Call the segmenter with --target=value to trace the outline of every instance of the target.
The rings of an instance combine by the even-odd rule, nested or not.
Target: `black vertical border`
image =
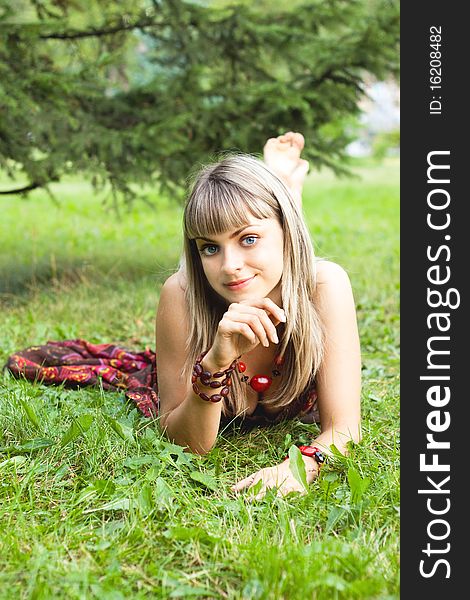
[[[424,3],[401,2],[401,210],[401,541],[401,598],[442,599],[446,593],[456,598],[468,595],[466,576],[470,569],[467,547],[470,529],[467,513],[470,506],[470,464],[467,458],[470,439],[468,412],[470,396],[465,374],[470,372],[470,331],[467,307],[470,254],[470,220],[465,214],[470,203],[466,182],[470,170],[469,133],[466,92],[470,72],[469,25],[463,14],[463,3],[430,1]],[[441,383],[450,387],[450,402],[439,410],[450,412],[450,425],[447,430],[435,435],[436,439],[450,442],[450,449],[439,450],[439,462],[450,465],[450,472],[423,472],[420,468],[420,453],[427,453],[429,463],[434,451],[426,449],[428,427],[426,419],[433,408],[427,401],[426,393],[429,386],[440,384],[421,380],[420,375],[431,374],[427,370],[428,338],[437,332],[428,328],[426,321],[428,315],[436,310],[450,313],[451,325],[447,346],[451,355],[441,357],[441,364],[450,364],[450,381]],[[432,231],[425,222],[429,211],[427,197],[432,185],[427,182],[428,152],[449,149],[450,156],[439,160],[450,165],[450,184],[441,186],[450,193],[451,201],[448,210],[452,221],[446,231]],[[456,309],[428,307],[427,295],[428,282],[427,269],[438,262],[444,270],[446,265],[451,269],[450,283],[440,286],[443,292],[451,286],[460,292],[460,306]],[[441,28],[442,90],[430,91],[430,29],[433,25]],[[428,529],[431,520],[444,518],[451,528],[448,537],[439,541],[429,538]],[[418,489],[434,489],[426,477],[432,477],[438,486],[450,474],[450,480],[440,488],[449,489],[449,494],[419,494]],[[444,250],[439,260],[432,264],[426,255],[428,245],[435,250],[441,245],[449,245],[450,259]],[[433,96],[441,96],[442,115],[429,114],[429,104]],[[434,509],[444,509],[450,501],[448,513],[432,516],[427,507],[428,497]],[[433,524],[430,530],[437,536],[446,534],[446,525]],[[435,573],[426,579],[419,573],[422,559],[425,573]],[[432,550],[429,557],[424,551],[429,543]],[[446,560],[449,565],[437,563],[439,559]]]

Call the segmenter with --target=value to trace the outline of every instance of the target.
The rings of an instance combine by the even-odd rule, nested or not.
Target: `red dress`
[[[114,344],[93,344],[82,339],[60,341],[49,341],[44,345],[30,347],[11,355],[4,367],[16,377],[39,383],[55,385],[63,384],[69,387],[78,387],[101,384],[103,389],[124,392],[127,399],[131,401],[145,417],[158,417],[158,394],[156,354],[148,348],[139,352],[129,350]],[[260,404],[252,415],[243,417],[227,416],[221,417],[221,429],[233,422],[248,430],[255,426],[263,426],[275,424],[287,419],[298,417],[305,422],[318,422],[317,397],[314,381],[308,388],[273,419],[265,415]]]

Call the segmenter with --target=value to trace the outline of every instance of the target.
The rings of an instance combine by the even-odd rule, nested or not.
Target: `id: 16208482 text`
[[[441,93],[442,85],[442,56],[441,47],[442,45],[441,26],[431,26],[429,30],[429,76],[430,88],[432,95],[429,105],[429,114],[434,115],[440,115],[442,112],[442,97]]]

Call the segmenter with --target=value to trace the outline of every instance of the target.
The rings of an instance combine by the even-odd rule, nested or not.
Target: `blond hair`
[[[189,315],[189,336],[187,346],[187,359],[183,376],[188,376],[198,355],[212,346],[218,324],[227,308],[226,303],[215,293],[207,282],[194,238],[215,235],[247,225],[247,214],[259,219],[275,218],[283,229],[284,263],[281,281],[282,306],[288,316],[278,350],[285,360],[280,386],[266,404],[271,407],[285,407],[300,395],[312,382],[323,357],[323,338],[320,318],[313,301],[316,283],[315,257],[311,239],[300,210],[286,186],[262,161],[250,155],[238,154],[227,156],[217,163],[202,168],[194,180],[185,206],[183,219],[185,266],[187,283],[185,291]],[[243,388],[236,378],[223,409],[224,413],[241,414],[245,408]]]

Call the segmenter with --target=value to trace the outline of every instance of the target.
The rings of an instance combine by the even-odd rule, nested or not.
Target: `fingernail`
[[[274,341],[277,345],[279,342],[279,340],[277,335],[275,335],[274,337]]]

